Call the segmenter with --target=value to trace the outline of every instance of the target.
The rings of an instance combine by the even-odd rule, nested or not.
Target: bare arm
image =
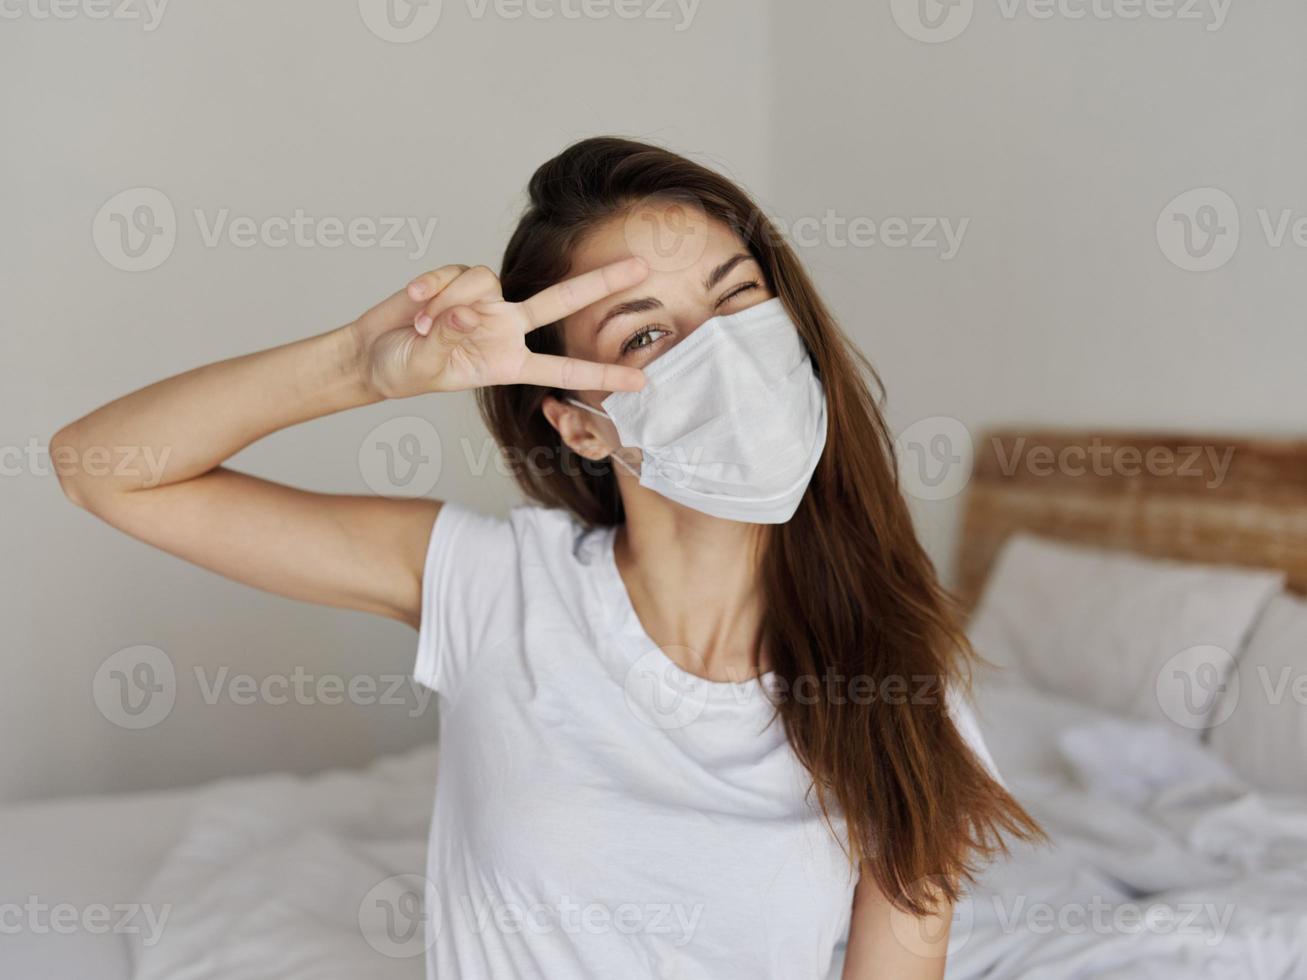
[[[303,421],[389,398],[523,381],[554,383],[566,377],[594,388],[638,387],[643,378],[634,370],[529,354],[524,339],[528,331],[642,280],[647,269],[623,262],[553,287],[520,305],[503,301],[496,276],[483,267],[448,266],[422,277],[346,326],[308,339],[196,369],[127,394],[63,428],[51,440],[51,456],[68,497],[112,525],[148,543],[238,581],[294,598],[381,614],[415,625],[419,617],[422,564],[429,531],[441,504],[436,501],[313,493],[236,472],[221,465],[233,454],[270,433]],[[110,455],[135,463],[105,467],[102,461]]]
[[[842,980],[940,980],[944,977],[952,910],[952,903],[942,903],[934,914],[923,918],[915,917],[894,907],[869,876],[863,875],[856,889]]]
[[[407,501],[312,493],[221,468],[222,461],[269,433],[306,420],[381,400],[361,379],[357,348],[348,327],[313,338],[202,367],[126,395],[64,428],[52,440],[51,451],[68,497],[109,523],[143,541],[233,579],[285,596],[379,613],[412,622],[417,607],[422,543],[440,504],[424,500]],[[137,460],[126,472],[99,472],[93,463],[97,451]]]

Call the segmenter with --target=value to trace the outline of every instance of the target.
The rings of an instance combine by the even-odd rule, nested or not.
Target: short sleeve
[[[986,767],[993,779],[1006,789],[1007,785],[1001,776],[983,737],[974,709],[969,701],[960,690],[951,690],[948,696],[949,714],[959,734],[981,763]]]
[[[510,521],[483,515],[463,506],[445,502],[433,523],[423,570],[422,601],[414,678],[449,701],[455,698],[472,661],[492,640],[492,632],[510,617],[517,571],[517,543]]]

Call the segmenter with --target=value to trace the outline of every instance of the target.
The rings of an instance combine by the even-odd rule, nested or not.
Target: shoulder
[[[512,533],[524,573],[534,570],[546,574],[555,581],[582,576],[603,560],[608,538],[613,532],[612,528],[588,527],[566,509],[544,508],[538,505],[522,505],[512,509],[506,521]]]
[[[512,558],[526,565],[553,565],[591,564],[598,553],[603,533],[612,529],[589,529],[567,510],[530,504],[514,506],[505,517],[484,513],[468,505],[446,502],[442,507],[433,528],[432,551],[455,549],[476,560]]]
[[[588,539],[584,528],[567,512],[534,506],[517,506],[506,516],[489,515],[465,504],[446,502],[436,516],[424,566],[416,678],[452,701],[462,687],[464,678],[490,649],[499,648],[502,641],[520,634],[531,607],[557,609],[557,598],[582,600],[589,592],[579,583],[586,571],[577,556],[579,543]]]
[[[523,543],[541,544],[550,543],[569,547],[585,533],[585,528],[573,514],[563,508],[549,508],[533,504],[524,504],[511,508],[506,522],[512,527],[516,538]]]

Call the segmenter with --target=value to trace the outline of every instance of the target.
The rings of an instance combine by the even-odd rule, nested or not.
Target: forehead
[[[676,201],[645,201],[605,221],[585,237],[574,251],[568,276],[575,276],[631,256],[641,257],[650,269],[648,278],[625,292],[634,295],[654,295],[669,288],[691,288],[702,291],[702,281],[710,271],[731,255],[748,249],[741,237],[725,222],[707,215],[700,209]],[[588,313],[626,294],[617,294],[581,313]]]

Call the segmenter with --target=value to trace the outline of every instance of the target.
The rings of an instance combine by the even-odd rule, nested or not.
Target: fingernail
[[[433,321],[431,317],[425,313],[418,315],[415,321],[415,327],[418,333],[423,336],[428,335],[431,329]]]
[[[408,295],[415,301],[425,299],[427,295],[427,288],[425,283],[420,280],[415,280],[407,286]]]

